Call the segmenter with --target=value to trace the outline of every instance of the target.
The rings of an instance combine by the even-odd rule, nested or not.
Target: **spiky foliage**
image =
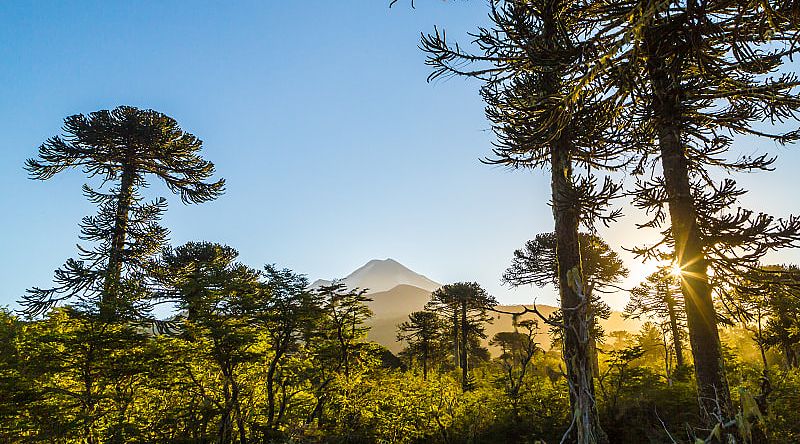
[[[635,250],[642,256],[661,259],[672,255],[683,270],[682,283],[699,392],[709,425],[722,422],[733,414],[721,355],[716,314],[711,294],[714,283],[709,281],[709,266],[717,279],[751,266],[767,251],[796,242],[800,231],[800,219],[776,220],[769,216],[733,207],[743,192],[732,179],[716,182],[714,170],[729,172],[770,169],[774,159],[767,154],[735,157],[730,152],[734,135],[747,135],[771,139],[783,143],[798,139],[798,132],[772,133],[754,124],[794,120],[800,101],[792,90],[799,84],[795,75],[776,72],[786,58],[796,50],[787,44],[793,38],[782,30],[763,32],[769,21],[754,3],[707,0],[671,1],[617,1],[604,10],[603,18],[608,36],[615,40],[600,70],[606,71],[629,121],[629,145],[642,153],[636,173],[651,176],[636,183],[636,205],[648,211],[651,217],[643,226],[661,229],[663,237],[656,245]],[[660,177],[654,167],[660,163],[663,173]]]
[[[502,278],[504,282],[513,286],[527,285],[531,284],[541,287],[548,285],[558,286],[558,278],[556,246],[556,238],[554,233],[540,233],[534,239],[527,241],[523,249],[515,250],[511,266],[504,273]],[[628,271],[617,253],[611,249],[609,245],[599,237],[593,234],[583,232],[579,234],[581,261],[588,291],[606,291],[613,290],[622,279],[628,275]]]
[[[585,290],[591,299],[587,311],[587,316],[590,321],[590,349],[595,374],[598,368],[597,343],[603,341],[604,331],[599,323],[599,319],[609,319],[611,308],[600,298],[600,294],[619,288],[617,284],[629,273],[619,256],[600,237],[589,233],[579,233],[581,266],[585,279]],[[554,233],[541,233],[531,240],[527,241],[523,249],[515,250],[511,266],[503,273],[503,281],[515,287],[532,284],[541,287],[552,285],[558,287],[559,278],[556,248],[556,237]],[[563,340],[562,331],[555,327],[552,331],[559,341]],[[556,324],[563,324],[563,316],[556,314],[551,320]]]
[[[631,290],[630,299],[624,310],[625,316],[640,319],[644,318],[657,320],[660,324],[661,328],[669,331],[672,341],[673,351],[677,366],[682,367],[685,363],[683,353],[683,347],[682,340],[685,335],[684,331],[686,320],[683,298],[681,291],[679,277],[672,273],[671,267],[664,267],[651,274],[639,285]]]
[[[105,193],[84,185],[84,192],[88,199],[98,206],[98,215],[84,218],[81,224],[82,240],[97,243],[93,249],[81,247],[78,259],[70,259],[56,272],[54,288],[32,288],[23,298],[24,311],[30,315],[41,314],[60,301],[76,298],[83,309],[98,312],[107,320],[137,316],[146,308],[147,290],[143,282],[152,258],[162,247],[168,233],[158,222],[166,208],[166,199],[160,198],[146,203],[139,192],[148,185],[147,179],[152,176],[160,180],[185,203],[200,203],[215,199],[224,191],[224,181],[206,182],[214,173],[214,165],[198,156],[203,143],[196,137],[182,130],[174,119],[156,111],[123,106],[114,109],[66,117],[63,128],[64,135],[50,138],[39,147],[39,158],[26,161],[26,168],[33,179],[46,180],[67,169],[80,168],[89,178],[98,177],[103,180],[101,187],[112,184]]]
[[[447,325],[453,350],[454,367],[462,369],[462,387],[465,392],[471,388],[469,373],[469,355],[479,351],[474,348],[475,338],[485,339],[484,325],[492,320],[487,311],[497,304],[496,298],[490,295],[477,282],[460,282],[444,285],[432,293],[431,299],[425,308],[438,314],[443,325]]]
[[[575,417],[575,442],[604,442],[605,436],[598,424],[594,395],[589,348],[589,296],[583,293],[584,283],[580,259],[578,231],[580,223],[592,227],[598,220],[608,224],[619,216],[619,211],[607,211],[611,200],[619,195],[620,186],[607,177],[599,178],[594,171],[616,169],[626,162],[624,147],[618,144],[620,128],[614,123],[617,116],[614,102],[605,100],[609,95],[592,80],[586,81],[586,70],[603,52],[603,41],[591,38],[596,33],[592,3],[559,0],[509,1],[490,1],[492,27],[479,29],[473,40],[479,51],[474,55],[448,42],[444,33],[437,32],[423,38],[422,47],[429,53],[428,64],[434,68],[431,78],[452,75],[475,77],[484,82],[481,92],[487,104],[486,113],[497,136],[493,157],[488,162],[516,168],[543,168],[551,171],[551,196],[557,241],[559,285],[564,321],[565,342],[564,351],[571,388],[571,400]],[[586,168],[581,174],[575,168]]]
[[[416,357],[421,362],[423,371],[423,379],[427,379],[429,365],[431,358],[435,356],[437,344],[441,336],[443,326],[440,318],[436,313],[429,311],[417,311],[409,314],[409,320],[398,325],[397,337],[398,341],[406,341],[408,353]]]

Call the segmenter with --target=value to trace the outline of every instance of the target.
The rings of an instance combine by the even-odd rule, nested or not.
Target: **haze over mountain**
[[[370,328],[368,338],[386,347],[396,354],[404,345],[396,340],[397,325],[407,320],[411,312],[422,310],[434,291],[442,285],[409,269],[392,258],[384,260],[371,260],[341,280],[348,288],[367,288],[369,296],[373,300],[367,304],[375,315],[366,323]],[[613,312],[608,320],[601,320],[600,324],[607,333],[620,330],[635,332],[641,327],[642,322],[637,320],[624,319],[620,312]],[[488,340],[500,331],[513,331],[512,316],[507,314],[493,313],[494,322],[485,326]],[[540,331],[535,338],[545,350],[550,348],[549,326],[540,321]],[[497,309],[509,312],[523,311],[521,305],[499,305]],[[556,311],[556,307],[538,304],[539,311],[546,316]],[[311,284],[312,289],[329,284],[333,281],[320,279]],[[528,314],[519,319],[534,319],[536,315]],[[490,347],[494,356],[498,353]]]

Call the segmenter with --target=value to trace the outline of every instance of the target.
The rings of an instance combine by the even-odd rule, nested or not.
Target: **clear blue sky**
[[[342,277],[370,259],[391,257],[437,281],[477,280],[504,302],[555,302],[552,290],[511,291],[500,286],[499,278],[513,251],[536,233],[550,230],[553,222],[547,204],[549,184],[546,172],[512,172],[478,163],[489,152],[491,139],[476,83],[459,80],[427,84],[424,56],[417,48],[420,33],[441,24],[455,37],[486,21],[486,2],[419,0],[414,11],[401,1],[390,11],[387,0],[315,1],[192,2],[7,2],[0,4],[0,85],[0,173],[2,224],[0,238],[0,303],[13,306],[26,287],[50,285],[53,270],[76,253],[79,220],[95,210],[81,195],[82,173],[70,170],[45,183],[28,180],[22,166],[45,138],[59,133],[63,117],[124,104],[155,109],[175,117],[183,128],[205,140],[205,153],[228,183],[227,193],[216,202],[186,207],[173,196],[164,223],[171,231],[171,241],[206,240],[226,243],[240,250],[243,261],[255,266],[273,262],[317,278]],[[758,194],[748,201],[775,213],[797,212],[800,158],[794,149],[780,149],[784,162],[778,172],[742,180]],[[630,221],[605,232],[613,246],[629,245],[641,237],[627,229]],[[618,308],[625,304],[623,295],[609,301]],[[794,251],[776,259],[799,261]],[[167,195],[161,187],[153,186],[152,195]]]

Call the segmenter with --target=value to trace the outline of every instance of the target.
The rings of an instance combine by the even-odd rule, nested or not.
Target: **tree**
[[[316,323],[307,325],[303,332],[303,339],[310,354],[311,362],[306,370],[308,374],[306,378],[312,386],[315,403],[305,422],[310,423],[315,419],[321,420],[324,407],[331,395],[331,384],[341,377],[348,383],[352,372],[361,363],[369,359],[369,350],[364,343],[369,328],[363,324],[373,314],[366,303],[372,300],[366,294],[366,290],[355,288],[350,290],[341,282],[336,281],[329,285],[324,285],[314,290],[319,299],[322,315]]]
[[[682,368],[685,364],[682,341],[685,325],[685,316],[683,298],[681,293],[679,277],[675,275],[670,267],[664,267],[648,276],[645,281],[630,291],[630,299],[624,310],[625,316],[640,319],[644,317],[653,318],[668,326],[671,338],[677,366]]]
[[[754,334],[762,355],[762,361],[766,362],[763,348],[776,348],[782,353],[788,368],[800,368],[800,317],[798,309],[800,309],[800,269],[796,266],[790,265],[766,266],[753,273],[754,279],[737,287],[738,292],[754,305],[750,313],[742,313],[747,319],[756,321],[756,329]],[[761,325],[764,320],[766,325]]]
[[[516,316],[513,321],[515,329],[513,332],[498,332],[489,343],[493,345],[499,346],[502,352],[499,359],[504,370],[504,380],[506,392],[511,400],[513,413],[515,417],[519,416],[519,403],[521,396],[521,391],[524,386],[525,378],[535,353],[542,350],[535,341],[535,335],[538,331],[538,322],[534,320],[524,320],[517,323]],[[518,330],[522,328],[522,333]]]
[[[428,365],[435,352],[437,342],[441,335],[441,321],[436,313],[429,311],[418,311],[410,313],[409,320],[398,325],[397,339],[400,341],[407,341],[408,345],[407,349],[412,355],[417,355],[422,364],[423,374],[423,380],[427,379],[428,371]]]
[[[718,168],[725,172],[769,169],[774,160],[765,154],[731,159],[726,156],[736,133],[768,138],[783,143],[797,139],[798,133],[774,134],[753,127],[753,122],[791,120],[800,103],[791,90],[797,85],[794,74],[772,75],[795,50],[788,42],[794,37],[771,28],[770,17],[757,10],[762,6],[741,2],[695,1],[662,3],[635,0],[616,2],[604,19],[609,35],[616,40],[597,71],[605,71],[612,89],[620,93],[623,114],[629,116],[629,146],[643,153],[635,173],[650,175],[651,179],[638,181],[635,204],[653,216],[642,227],[661,228],[668,221],[670,226],[662,231],[665,237],[656,244],[659,248],[641,248],[636,251],[646,258],[673,257],[681,271],[681,282],[699,396],[708,426],[713,426],[734,416],[721,351],[709,267],[715,279],[726,279],[726,272],[739,272],[771,249],[786,246],[795,240],[800,226],[797,220],[775,221],[772,217],[741,209],[729,210],[743,192],[730,178],[716,184],[711,169]],[[657,163],[663,168],[661,177],[653,169]]]
[[[106,322],[95,315],[82,312],[67,306],[50,311],[44,319],[31,325],[19,342],[20,354],[26,357],[19,367],[39,393],[25,407],[36,420],[36,431],[48,441],[77,440],[90,444],[105,442],[120,443],[135,439],[141,431],[131,427],[128,421],[132,400],[139,396],[139,389],[153,372],[146,363],[151,362],[146,345],[147,337],[129,325]]]
[[[438,312],[449,325],[453,341],[454,359],[457,363],[456,367],[461,369],[462,387],[464,391],[470,390],[468,355],[476,351],[470,339],[475,336],[485,338],[483,323],[491,322],[492,318],[486,312],[497,303],[494,297],[489,295],[480,285],[474,282],[459,282],[457,283],[444,285],[432,293],[431,300],[426,306],[426,310]]]
[[[619,257],[600,237],[589,233],[579,233],[581,263],[586,283],[585,290],[590,299],[590,306],[587,311],[590,319],[590,343],[594,375],[599,376],[599,369],[597,349],[597,342],[601,341],[604,333],[597,319],[608,319],[611,311],[609,306],[597,295],[615,287],[622,279],[628,275],[628,271]],[[555,233],[540,233],[532,240],[527,241],[524,248],[515,250],[511,266],[503,274],[503,281],[515,287],[532,284],[541,287],[552,285],[558,288],[558,277]],[[562,316],[555,316],[554,321],[561,322]]]
[[[163,289],[161,293],[162,298],[176,298],[179,307],[186,311],[187,319],[180,328],[183,334],[198,347],[216,367],[222,377],[222,391],[224,402],[221,407],[221,416],[218,437],[221,443],[233,442],[235,420],[240,443],[247,444],[247,429],[241,407],[241,392],[240,369],[245,364],[255,362],[259,356],[253,349],[257,341],[257,329],[253,322],[253,308],[259,305],[255,300],[264,298],[257,271],[235,261],[238,255],[237,251],[228,246],[207,242],[190,242],[174,250],[166,248],[161,257],[158,277]]]
[[[504,282],[516,287],[531,284],[541,287],[549,285],[558,286],[558,280],[556,242],[555,233],[540,233],[532,240],[527,241],[523,249],[515,250],[511,266],[504,273],[502,278]],[[628,275],[628,271],[616,252],[611,249],[601,238],[593,234],[581,232],[579,236],[581,263],[586,283],[586,292],[601,291],[607,291],[612,288]]]
[[[113,184],[105,193],[84,185],[84,195],[99,208],[97,216],[84,218],[81,224],[82,240],[99,243],[94,249],[80,248],[79,259],[69,259],[62,268],[56,271],[55,286],[50,289],[32,288],[21,302],[28,315],[42,314],[58,302],[75,297],[88,309],[97,309],[103,319],[114,320],[121,316],[131,316],[144,307],[135,305],[136,299],[146,299],[146,291],[141,281],[147,273],[151,257],[158,253],[166,239],[167,230],[157,224],[166,207],[166,200],[161,198],[149,203],[144,202],[140,190],[148,185],[147,179],[152,176],[160,180],[185,203],[200,203],[215,199],[224,191],[224,181],[206,182],[214,173],[214,165],[198,156],[203,144],[197,137],[182,130],[174,119],[152,110],[141,110],[128,106],[71,116],[65,119],[63,136],[52,137],[39,147],[39,159],[29,159],[25,166],[33,179],[46,180],[67,169],[79,168],[90,177],[101,177],[104,185]]]
[[[601,50],[601,41],[589,38],[596,33],[593,4],[556,0],[516,1],[490,2],[492,28],[480,28],[473,40],[479,50],[478,54],[467,53],[458,45],[449,44],[444,33],[439,32],[423,37],[422,48],[429,53],[428,63],[434,70],[430,78],[452,75],[474,77],[484,82],[481,92],[487,104],[486,113],[498,138],[491,162],[517,168],[549,168],[551,175],[551,200],[553,211],[564,338],[564,358],[567,367],[574,427],[570,427],[571,440],[581,443],[606,442],[606,437],[599,425],[595,401],[589,329],[591,319],[580,255],[579,225],[592,226],[597,220],[607,223],[617,218],[618,212],[606,212],[611,199],[618,195],[620,187],[607,177],[600,185],[593,171],[615,169],[625,149],[614,142],[617,128],[612,124],[616,114],[605,99],[603,90],[590,88],[584,80],[585,68]],[[587,167],[582,178],[576,167]]]
[[[318,295],[308,289],[308,281],[305,276],[296,274],[288,269],[279,269],[272,265],[267,265],[264,271],[264,291],[267,296],[266,302],[259,298],[253,302],[251,309],[255,314],[254,322],[266,332],[270,353],[267,358],[267,370],[265,375],[267,396],[267,428],[271,431],[277,430],[284,415],[288,399],[284,396],[277,402],[276,384],[280,388],[282,393],[286,394],[286,385],[290,382],[287,377],[281,375],[289,355],[297,352],[300,346],[303,330],[310,324],[318,324],[323,313]]]

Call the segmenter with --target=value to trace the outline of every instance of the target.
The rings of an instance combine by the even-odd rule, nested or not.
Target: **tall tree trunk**
[[[104,291],[100,305],[100,317],[105,321],[112,321],[116,319],[119,306],[119,296],[125,244],[129,220],[129,215],[132,204],[135,179],[135,171],[133,166],[129,164],[123,167],[114,224],[114,229],[111,242],[107,272],[104,284]]]
[[[556,257],[558,268],[558,282],[563,320],[563,356],[567,371],[572,419],[569,441],[578,444],[596,444],[609,442],[607,436],[600,426],[595,399],[591,351],[589,295],[578,291],[573,278],[577,278],[580,285],[584,285],[579,242],[579,227],[580,209],[576,200],[572,182],[571,142],[569,131],[558,127],[551,148],[551,193],[556,239]],[[542,35],[553,53],[564,51],[563,45],[570,37],[564,35],[564,18],[556,15],[557,5],[555,1],[545,3],[542,13]],[[560,71],[552,70],[543,74],[542,83],[543,94],[552,97],[561,97]]]
[[[683,347],[681,339],[681,332],[678,325],[676,307],[676,303],[674,297],[669,293],[669,289],[665,287],[665,301],[667,306],[673,345],[676,358],[676,363],[678,367],[682,367],[685,363],[683,353]]]
[[[733,412],[729,389],[725,374],[717,325],[717,317],[713,303],[707,270],[708,264],[697,222],[697,215],[691,191],[687,160],[681,138],[679,99],[680,94],[673,89],[677,82],[670,78],[663,64],[665,59],[655,47],[660,43],[655,31],[649,45],[652,49],[647,65],[654,91],[654,111],[657,127],[657,132],[669,209],[672,233],[675,243],[675,258],[682,271],[681,286],[685,301],[685,307],[700,402],[706,422],[710,424],[712,420],[711,414],[717,412],[725,418],[732,418]]]
[[[563,352],[570,392],[570,402],[574,425],[574,443],[583,444],[608,443],[608,438],[600,427],[594,393],[593,369],[591,352],[588,297],[575,284],[583,285],[578,229],[579,225],[579,209],[575,201],[572,186],[572,169],[568,139],[563,135],[553,144],[551,158],[551,180],[553,211],[555,226],[559,289],[563,319]]]
[[[453,308],[452,320],[454,356],[454,368],[460,368],[459,339],[459,330],[458,309],[458,305],[454,303]]]
[[[467,302],[466,298],[461,301],[461,333],[460,356],[460,360],[462,375],[462,388],[465,392],[469,389],[468,372],[467,355],[468,333],[467,310]]]
[[[232,408],[230,387],[227,375],[223,374],[224,380],[223,388],[224,406],[223,410],[221,414],[219,429],[219,444],[228,444],[232,442],[232,420],[231,416]]]

